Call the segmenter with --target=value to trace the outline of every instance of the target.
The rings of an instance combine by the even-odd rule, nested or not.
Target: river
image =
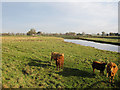
[[[80,45],[93,47],[98,49],[105,50],[109,51],[120,52],[119,48],[120,50],[120,46],[108,44],[100,43],[89,41],[83,40],[69,39],[64,39],[65,42],[71,42],[76,44],[80,44]]]

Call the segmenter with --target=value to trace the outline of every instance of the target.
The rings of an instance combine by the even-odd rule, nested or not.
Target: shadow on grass
[[[64,67],[63,71],[59,72],[56,73],[64,76],[66,77],[71,76],[73,76],[86,77],[92,78],[96,75],[93,75],[92,71],[91,73],[87,71],[77,69]]]
[[[53,68],[52,64],[51,66],[49,61],[44,61],[40,60],[30,59],[31,61],[27,64],[30,66],[45,67],[52,66]]]

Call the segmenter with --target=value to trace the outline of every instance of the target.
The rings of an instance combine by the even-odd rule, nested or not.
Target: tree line
[[[59,33],[44,33],[40,31],[36,32],[36,30],[35,29],[31,29],[26,33],[4,33],[0,34],[0,35],[5,36],[12,36],[25,35],[31,36],[40,35],[44,35],[45,37],[45,35],[49,36],[60,35],[64,35],[77,36],[94,36],[91,34],[87,34],[84,32],[80,33],[70,32],[66,32],[65,34]],[[109,33],[105,33],[104,31],[100,33],[97,33],[96,36],[120,36],[120,33],[115,33],[111,32]],[[95,35],[96,34],[94,34],[94,35]]]

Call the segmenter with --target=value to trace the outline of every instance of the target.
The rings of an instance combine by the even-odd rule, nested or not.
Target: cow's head
[[[116,64],[115,64],[111,62],[110,63],[107,67],[108,67],[109,74],[110,76],[114,76],[114,71],[117,67]]]

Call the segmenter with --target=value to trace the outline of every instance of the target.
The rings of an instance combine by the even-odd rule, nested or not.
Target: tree
[[[67,35],[69,35],[68,31],[66,34]]]
[[[27,32],[27,35],[35,35],[36,34],[36,30],[34,29],[29,29],[31,30]]]
[[[97,33],[98,36],[101,34]]]
[[[105,36],[105,32],[103,30],[102,35],[103,36]]]
[[[109,36],[109,34],[106,34],[106,36]]]
[[[83,35],[80,33],[76,34],[79,35]]]
[[[74,32],[67,32],[66,35],[70,35],[75,36],[77,34]]]
[[[115,36],[115,33],[110,32],[109,35],[111,36]]]
[[[43,33],[40,31],[38,31],[37,34],[40,35]]]

